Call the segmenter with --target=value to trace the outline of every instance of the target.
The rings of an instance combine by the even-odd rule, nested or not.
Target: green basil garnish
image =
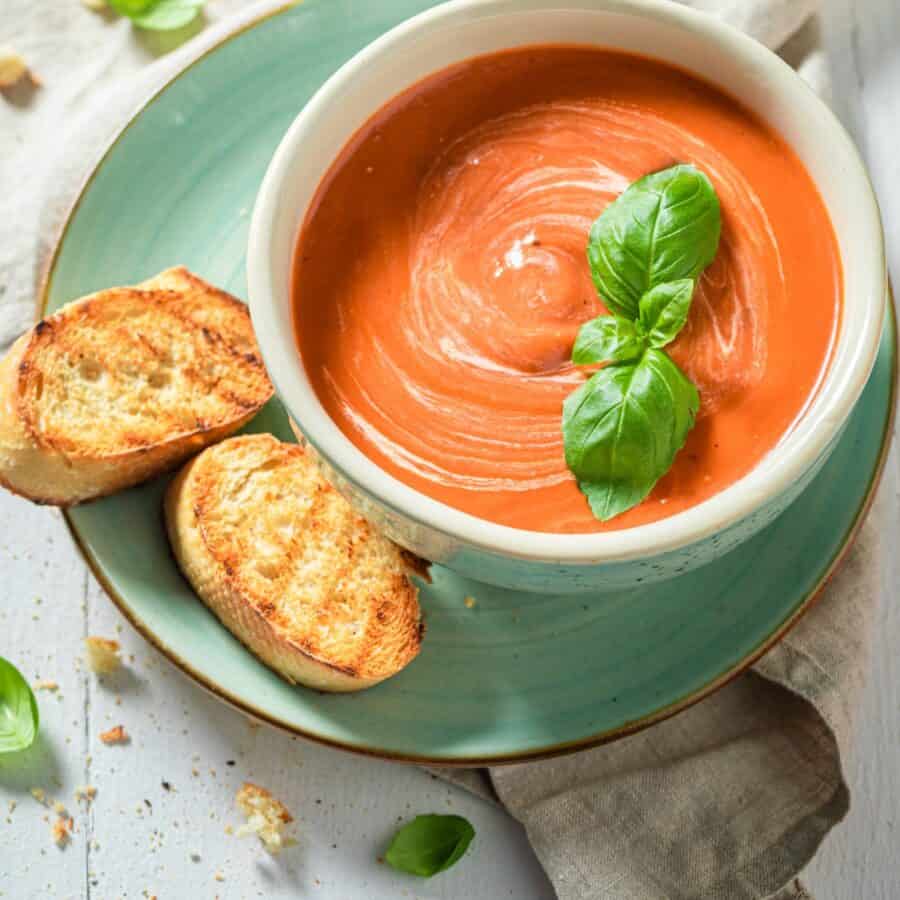
[[[128,17],[141,14],[154,4],[155,0],[107,0],[108,4],[117,12]]]
[[[399,829],[393,838],[384,856],[385,861],[395,869],[422,877],[430,877],[451,867],[462,857],[475,835],[474,827],[461,816],[432,814],[419,816]]]
[[[567,398],[564,404],[565,451],[567,465],[574,472],[595,516],[605,521],[642,502],[658,479],[670,466],[694,422],[699,403],[699,396],[695,387],[663,351],[646,349],[638,361],[604,367]]]
[[[562,424],[566,462],[596,517],[605,521],[642,502],[670,467],[694,423],[699,406],[698,390],[662,349],[674,339],[686,323],[697,278],[716,255],[721,229],[719,201],[708,178],[693,166],[679,165],[641,178],[620,195],[592,225],[587,255],[595,285],[612,314],[599,317],[581,326],[571,354],[576,365],[607,363],[564,401]]]
[[[206,0],[108,0],[109,5],[118,13],[131,19],[136,26],[144,29],[161,31],[172,30],[183,27],[193,21],[204,4]]]
[[[37,734],[39,725],[39,714],[37,704],[30,686],[15,666],[0,656],[0,753],[10,753],[28,748],[33,742]]]
[[[601,316],[581,326],[572,351],[572,360],[578,364],[627,361],[639,357],[645,348],[645,340],[636,322],[617,316]]]
[[[661,349],[675,338],[686,322],[691,303],[694,286],[693,279],[682,279],[677,281],[657,285],[642,296],[639,302],[639,315],[638,326],[644,335],[649,346]]]
[[[591,228],[588,249],[588,256],[595,286],[608,308],[620,316],[637,319],[639,300],[650,289],[660,284],[687,278],[696,279],[715,257],[721,229],[719,202],[712,184],[702,172],[690,165],[679,165],[645,176],[632,184],[604,211]]]

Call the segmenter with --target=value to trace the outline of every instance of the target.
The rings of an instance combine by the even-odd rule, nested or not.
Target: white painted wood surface
[[[900,536],[895,527],[885,538],[882,606],[875,638],[873,669],[859,714],[856,753],[847,763],[853,803],[848,818],[828,836],[805,879],[818,900],[897,900],[900,896],[900,854],[898,850],[898,825],[900,821],[900,606],[900,554],[896,553]],[[824,30],[835,89],[834,103],[839,114],[857,140],[868,164],[882,210],[887,240],[888,264],[896,285],[900,276],[900,2],[896,0],[829,0],[825,5]],[[900,501],[900,469],[896,438],[881,487],[883,499],[896,509]]]
[[[58,514],[2,494],[0,506],[0,653],[15,660],[29,678],[57,680],[60,690],[38,694],[43,718],[39,747],[22,758],[0,758],[0,896],[13,898],[214,897],[320,897],[338,900],[411,898],[551,900],[553,894],[519,827],[501,811],[418,770],[330,751],[264,727],[258,728],[196,687],[130,630],[86,570]],[[857,751],[849,764],[854,803],[848,820],[829,837],[806,876],[818,900],[895,900],[900,894],[896,822],[900,814],[900,612],[895,603],[900,585],[900,555],[892,553],[885,559],[884,594],[874,667],[861,711]],[[900,274],[900,6],[895,0],[827,0],[823,21],[838,110],[868,158],[885,217],[891,269]],[[399,816],[448,809],[471,818],[479,835],[464,863],[430,883],[402,877],[376,861]],[[235,790],[245,778],[269,787],[294,812],[300,845],[276,860],[268,859],[255,842],[226,834],[226,826],[241,821],[232,804]],[[26,16],[36,6],[61,15],[57,5],[77,0],[0,0],[0,43],[27,45],[42,14]],[[99,679],[79,664],[85,634],[115,636],[122,642],[129,664],[121,674]],[[0,118],[0,129],[12,126],[20,140],[49,139],[54,126],[52,105]],[[34,786],[66,804],[75,819],[75,835],[64,851],[53,845],[49,830],[54,814],[30,797]],[[119,723],[133,736],[128,746],[103,746],[98,733]],[[882,488],[889,503],[898,503],[898,456],[893,453]],[[75,787],[93,783],[99,792],[90,808],[74,802]],[[0,192],[7,191],[17,174],[4,170],[0,158]],[[886,547],[897,546],[897,533],[886,536]],[[0,297],[8,273],[0,271]]]

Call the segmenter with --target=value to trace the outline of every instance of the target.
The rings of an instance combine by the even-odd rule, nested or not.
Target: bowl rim
[[[786,62],[744,33],[706,13],[666,0],[451,0],[413,16],[370,43],[332,74],[296,116],[273,156],[258,193],[249,229],[247,271],[251,315],[265,364],[282,401],[312,447],[355,488],[395,514],[459,543],[504,557],[528,561],[595,565],[656,556],[693,544],[729,528],[794,485],[836,439],[864,387],[876,359],[884,318],[887,277],[883,236],[875,193],[857,148],[832,111]],[[422,31],[463,19],[475,12],[480,17],[514,13],[564,10],[579,12],[612,12],[659,19],[722,45],[744,62],[764,71],[791,95],[789,104],[812,103],[831,142],[841,152],[859,189],[860,233],[855,237],[867,251],[868,284],[854,286],[867,313],[856,344],[839,373],[834,369],[844,330],[840,329],[833,348],[834,357],[824,379],[838,378],[827,394],[820,387],[793,428],[753,470],[718,494],[684,511],[648,524],[605,532],[563,534],[520,529],[491,522],[438,501],[389,474],[357,448],[326,413],[309,382],[291,329],[286,335],[277,314],[271,260],[282,186],[302,157],[303,145],[316,125],[349,84],[381,57],[402,53],[402,45]],[[291,242],[293,249],[298,225],[295,221]],[[614,36],[602,45],[615,47]]]

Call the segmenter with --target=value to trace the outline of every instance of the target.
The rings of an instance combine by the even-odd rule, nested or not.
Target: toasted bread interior
[[[202,289],[183,292],[116,288],[91,297],[38,324],[19,371],[19,412],[38,441],[66,455],[107,456],[179,439],[187,434],[211,430],[261,406],[272,390],[256,350],[247,312],[232,298],[205,305]]]
[[[373,529],[322,476],[309,453],[298,445],[283,443],[268,434],[234,437],[205,451],[186,468],[182,484],[173,486],[176,504],[193,519],[215,572],[200,573],[193,558],[195,577],[191,578],[201,595],[227,622],[241,623],[235,605],[249,606],[267,625],[255,638],[238,623],[239,636],[290,679],[311,682],[278,659],[282,650],[297,651],[331,669],[370,684],[397,672],[418,653],[421,637],[417,591],[408,576],[413,568],[407,554]],[[183,559],[187,543],[176,527],[172,542],[189,577],[193,561]],[[226,590],[208,588],[218,578],[227,583]],[[170,505],[167,517],[173,532],[174,512]]]
[[[274,393],[256,344],[248,310],[244,304],[181,267],[165,271],[139,287],[112,288],[69,303],[21,336],[0,361],[0,485],[36,502],[69,506],[122,490],[160,474],[210,444],[223,439],[249,421]]]

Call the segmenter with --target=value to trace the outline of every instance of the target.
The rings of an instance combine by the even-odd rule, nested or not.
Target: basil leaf
[[[131,17],[145,11],[154,4],[155,0],[107,0],[109,6],[118,13],[127,17]]]
[[[621,317],[604,315],[587,322],[580,328],[573,347],[572,360],[577,364],[626,361],[639,357],[645,348],[646,343],[635,322]]]
[[[28,748],[33,742],[38,732],[39,716],[37,704],[32,690],[20,672],[8,661],[0,657],[0,753],[10,753]]]
[[[575,476],[596,517],[604,522],[644,500],[661,476],[668,470],[693,424],[699,404],[699,396],[695,387],[663,351],[649,348],[638,361],[614,364],[599,371],[565,400],[563,410],[563,432],[566,463]]]
[[[695,282],[691,279],[681,279],[676,281],[664,283],[652,288],[641,297],[639,304],[640,325],[651,347],[662,348],[673,340],[681,330],[686,322],[691,303]]]
[[[161,31],[179,29],[193,21],[204,4],[206,0],[109,0],[110,5],[118,12],[130,18],[135,25],[144,29]]]
[[[430,877],[451,867],[463,856],[475,834],[473,826],[463,817],[452,815],[432,815],[419,816],[399,829],[393,838],[385,854],[385,861],[395,869],[423,877]]]
[[[633,319],[638,317],[640,298],[650,289],[660,284],[686,278],[696,279],[716,255],[721,229],[720,206],[714,189],[707,176],[691,165],[677,165],[671,168],[645,176],[632,184],[607,207],[591,228],[587,253],[594,283],[602,299],[612,312]]]

